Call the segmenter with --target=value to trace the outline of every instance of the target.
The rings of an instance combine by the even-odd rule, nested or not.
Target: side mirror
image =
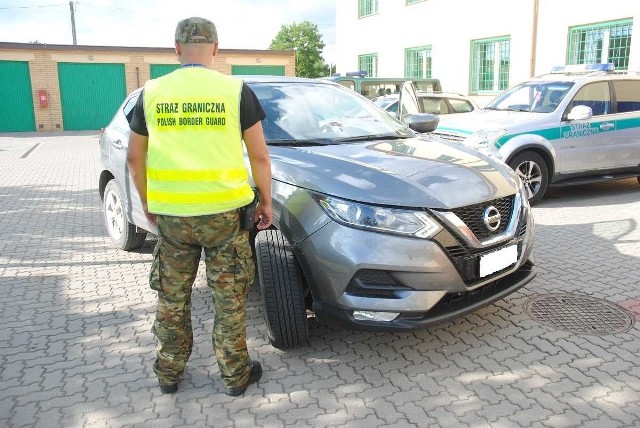
[[[417,113],[419,114],[405,115],[403,121],[409,128],[419,133],[426,133],[434,131],[437,127],[439,122],[439,118],[437,115],[426,113]]]
[[[591,107],[586,106],[582,105],[578,105],[573,107],[569,114],[568,113],[567,119],[571,121],[578,120],[587,120],[593,118],[593,113]]]

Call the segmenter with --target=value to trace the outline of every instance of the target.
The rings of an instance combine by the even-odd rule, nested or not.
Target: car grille
[[[523,243],[526,237],[527,227],[527,217],[523,214],[519,220],[519,226],[514,237],[508,241],[490,247],[479,249],[471,248],[467,246],[448,228],[444,229],[433,239],[443,247],[463,280],[467,286],[471,286],[480,280],[479,273],[479,261],[482,256],[501,249],[511,245],[518,245],[518,255],[523,251]],[[502,272],[496,272],[481,280],[491,278],[500,274]]]
[[[445,248],[456,268],[467,285],[471,285],[481,279],[479,276],[479,261],[482,256],[507,247],[514,244],[518,245],[518,254],[521,254],[523,238],[519,236],[516,240],[512,240],[505,244],[478,252],[472,252],[460,246],[456,247],[447,247]],[[487,279],[500,274],[500,271],[499,271],[482,279]]]
[[[429,134],[429,135],[449,141],[457,142],[461,142],[465,140],[467,137],[463,135],[460,135],[442,132],[434,131]]]
[[[451,210],[466,224],[466,225],[474,234],[478,240],[482,241],[495,235],[502,233],[508,228],[513,210],[514,202],[514,197],[510,196],[490,201]],[[493,206],[499,211],[501,219],[499,228],[495,231],[490,231],[485,224],[483,218],[483,214],[486,208]]]

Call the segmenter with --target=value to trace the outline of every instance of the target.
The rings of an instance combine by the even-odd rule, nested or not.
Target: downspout
[[[536,61],[536,57],[538,25],[539,0],[533,0],[533,18],[532,33],[531,48],[530,71],[530,77],[533,77],[535,75]]]

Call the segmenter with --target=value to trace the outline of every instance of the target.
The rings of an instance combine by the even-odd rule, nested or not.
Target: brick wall
[[[112,47],[94,46],[46,45],[37,44],[5,43],[0,42],[0,60],[9,61],[25,61],[29,63],[36,126],[37,131],[63,131],[62,109],[57,66],[58,62],[97,63],[121,63],[125,65],[125,77],[127,93],[143,85],[150,77],[150,64],[178,64],[174,48]],[[220,49],[213,62],[213,68],[225,74],[231,74],[232,65],[275,65],[284,66],[286,76],[295,76],[295,51],[245,50],[230,50]],[[47,90],[48,107],[40,107],[39,90]]]

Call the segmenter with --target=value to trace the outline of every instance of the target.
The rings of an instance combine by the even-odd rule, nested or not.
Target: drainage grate
[[[578,296],[570,294],[548,294],[532,298],[525,304],[525,311],[535,320],[542,324],[562,330],[581,334],[604,335],[628,331],[634,324],[634,319],[627,311],[616,305],[605,300],[584,296]]]

